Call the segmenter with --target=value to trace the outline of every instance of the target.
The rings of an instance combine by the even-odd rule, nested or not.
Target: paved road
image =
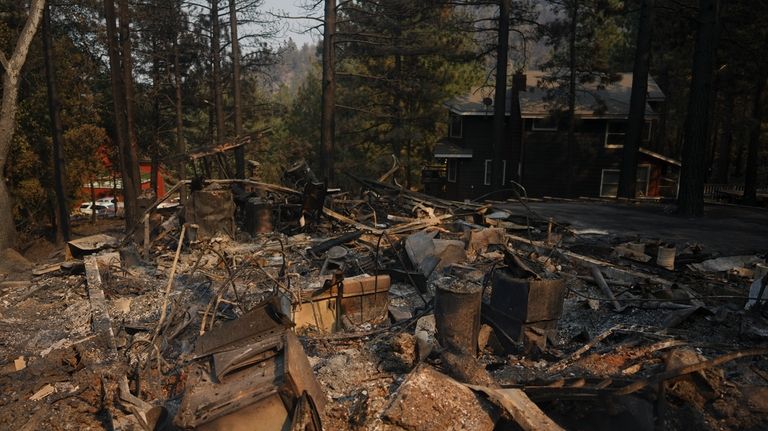
[[[705,248],[705,252],[718,252],[722,255],[735,255],[768,252],[768,210],[756,208],[716,205],[708,205],[705,210],[705,217],[696,219],[684,218],[671,213],[672,208],[668,205],[650,203],[638,204],[608,203],[583,201],[577,202],[553,202],[530,203],[530,207],[544,217],[553,217],[558,221],[569,224],[575,229],[595,229],[604,230],[614,235],[629,236],[637,235],[643,238],[670,241],[683,245],[687,242],[701,243]],[[509,208],[516,214],[524,215],[525,211],[521,205],[511,204]]]

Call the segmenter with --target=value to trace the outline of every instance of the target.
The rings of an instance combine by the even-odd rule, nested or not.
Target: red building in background
[[[91,182],[90,179],[84,179],[80,195],[82,201],[87,202],[91,200],[92,186],[94,199],[110,196],[115,196],[122,202],[122,180],[119,171],[112,169],[112,164],[107,155],[107,150],[101,147],[99,151],[104,167],[104,171],[107,175],[102,175]],[[150,161],[139,161],[139,167],[141,178],[141,193],[152,191],[151,180],[152,165]],[[162,197],[166,192],[166,187],[164,181],[165,169],[160,165],[158,174],[157,195]]]

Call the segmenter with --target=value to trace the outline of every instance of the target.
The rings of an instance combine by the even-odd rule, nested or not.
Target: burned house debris
[[[0,342],[2,349],[0,420],[8,429],[237,430],[395,430],[724,429],[758,429],[768,423],[768,368],[765,255],[721,256],[694,243],[668,247],[661,238],[596,237],[570,228],[568,222],[537,214],[523,201],[468,203],[445,200],[402,189],[386,181],[355,178],[360,190],[328,190],[304,168],[289,169],[284,185],[247,180],[220,180],[180,184],[145,210],[144,229],[133,233],[141,249],[107,234],[78,238],[69,244],[67,255],[55,254],[35,266],[19,255],[2,259]],[[187,201],[159,215],[157,206],[183,187],[190,187]]]

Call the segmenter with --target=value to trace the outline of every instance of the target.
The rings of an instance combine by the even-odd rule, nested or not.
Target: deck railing
[[[705,200],[722,201],[728,201],[735,200],[742,197],[744,193],[744,184],[705,184],[704,189],[704,196]],[[757,189],[757,194],[759,197],[768,195],[768,189]]]

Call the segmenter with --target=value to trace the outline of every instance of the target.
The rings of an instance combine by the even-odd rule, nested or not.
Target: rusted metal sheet
[[[326,399],[322,390],[313,373],[312,368],[301,344],[296,336],[292,332],[287,331],[284,338],[285,346],[284,350],[286,381],[295,397],[299,397],[306,392],[311,398],[314,405],[320,410],[324,409]]]
[[[272,335],[282,334],[286,327],[291,326],[290,318],[281,313],[275,298],[263,302],[236,320],[225,322],[198,338],[196,345],[196,356],[200,357],[215,353],[251,345]]]
[[[291,422],[289,416],[300,404],[301,397],[305,395],[311,398],[313,406],[322,409],[325,403],[325,397],[313,374],[312,369],[301,345],[293,333],[287,330],[277,337],[282,348],[260,352],[241,363],[229,362],[233,370],[225,376],[222,381],[218,381],[203,367],[198,367],[190,377],[187,389],[175,421],[178,426],[185,428],[216,429],[238,429],[243,420],[250,424],[259,423],[258,429],[268,431],[284,430]],[[279,411],[285,418],[277,420],[274,415]],[[274,405],[276,399],[281,401],[282,409]]]
[[[254,431],[252,430],[286,431],[290,429],[291,420],[289,413],[279,395],[277,394],[271,394],[259,402],[243,408],[233,413],[200,425],[195,429],[203,431]]]
[[[104,234],[97,234],[73,240],[68,242],[66,250],[68,257],[76,258],[80,258],[86,255],[95,253],[103,249],[110,248],[116,248],[119,244],[119,240],[112,236]]]
[[[281,336],[273,336],[266,339],[236,349],[213,354],[213,371],[217,381],[222,382],[228,378],[229,374],[244,367],[256,364],[276,356],[283,349],[284,344]]]
[[[258,429],[268,431],[281,431],[290,429],[293,418],[298,413],[306,421],[307,397],[311,406],[324,407],[325,397],[315,378],[308,360],[299,341],[289,329],[291,322],[279,310],[277,299],[272,297],[236,320],[225,322],[198,338],[196,354],[200,357],[212,355],[212,368],[197,364],[191,373],[187,385],[187,389],[174,423],[183,428],[196,428],[209,430],[252,429],[254,424],[259,424]],[[310,419],[305,430],[320,429],[319,427],[312,428],[314,421]],[[299,406],[306,410],[297,412]],[[311,418],[319,417],[314,413]]]
[[[388,296],[391,280],[389,275],[363,275],[344,279],[338,282],[328,282],[322,287],[302,292],[302,300],[300,304],[294,304],[293,319],[297,328],[313,326],[324,332],[331,332],[341,329],[341,319],[345,319],[350,323],[356,325],[364,323],[378,324],[387,317]]]

